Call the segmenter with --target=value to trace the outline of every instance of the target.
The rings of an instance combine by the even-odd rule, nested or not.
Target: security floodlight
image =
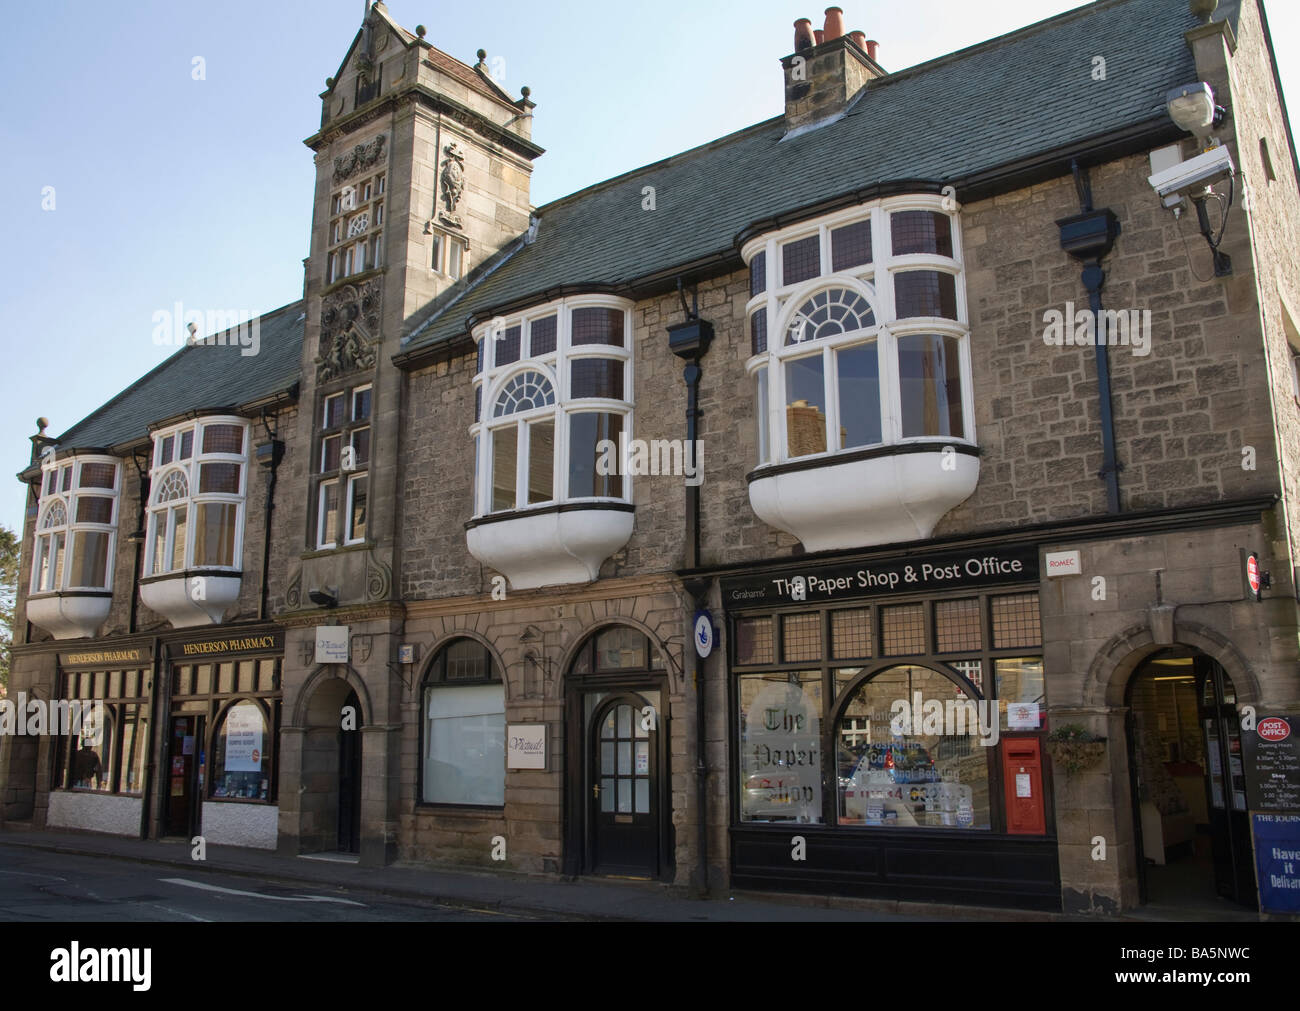
[[[1222,124],[1226,109],[1215,104],[1215,97],[1210,85],[1204,82],[1198,82],[1172,89],[1166,93],[1167,110],[1174,123],[1180,128],[1199,137],[1203,137],[1213,128]]]

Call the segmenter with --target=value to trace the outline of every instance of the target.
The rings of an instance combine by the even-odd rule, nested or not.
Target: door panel
[[[166,829],[168,835],[188,837],[199,830],[199,811],[201,791],[201,757],[203,753],[203,718],[198,716],[172,717],[168,749],[168,787]]]
[[[589,733],[590,776],[591,790],[589,801],[592,838],[591,869],[599,873],[656,876],[659,869],[658,729],[644,725],[641,709],[648,703],[640,696],[628,693],[616,696],[596,710]]]
[[[339,852],[360,853],[361,773],[361,736],[359,726],[352,729],[340,729],[338,767],[338,823],[337,844]],[[360,713],[360,701],[354,690],[345,702],[345,708],[351,707],[353,713]]]
[[[1199,715],[1203,736],[1206,760],[1207,809],[1211,828],[1215,884],[1218,894],[1252,908],[1257,905],[1240,733],[1233,685],[1221,666],[1208,658],[1202,658],[1198,665],[1201,682]]]

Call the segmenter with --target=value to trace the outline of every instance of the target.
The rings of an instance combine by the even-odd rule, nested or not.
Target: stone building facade
[[[772,120],[537,208],[529,200],[534,102],[502,92],[486,67],[443,54],[374,4],[323,95],[305,298],[261,319],[263,353],[191,346],[60,437],[34,437],[20,613],[11,695],[105,701],[107,737],[0,737],[0,819],[153,837],[190,834],[292,854],[340,849],[373,866],[399,860],[565,876],[616,874],[702,890],[732,887],[1111,912],[1158,900],[1168,861],[1196,861],[1210,900],[1288,912],[1258,881],[1252,816],[1276,809],[1251,780],[1258,750],[1241,714],[1300,719],[1300,625],[1296,589],[1300,294],[1288,254],[1300,223],[1296,163],[1261,5],[1245,0],[1202,19],[1181,0],[1108,0],[902,72],[886,73],[872,43],[830,13],[819,43],[803,21],[783,65],[787,109]],[[1226,150],[1234,168],[1206,199],[1234,207],[1213,230],[1232,271],[1217,277],[1190,198],[1175,217],[1147,177],[1210,148]],[[1051,319],[1086,320],[1091,293],[1135,328],[1108,349],[1051,342]],[[53,570],[52,537],[83,546],[112,531],[113,560],[95,587]],[[1193,137],[1162,110],[1169,89],[1205,82],[1224,116]],[[79,475],[116,465],[109,521],[81,520]],[[977,720],[964,730],[924,724],[927,701]],[[1098,739],[1079,763],[1058,736],[1073,727]],[[1257,595],[1245,583],[1248,554],[1272,579]],[[1009,82],[1007,62],[1041,70]]]

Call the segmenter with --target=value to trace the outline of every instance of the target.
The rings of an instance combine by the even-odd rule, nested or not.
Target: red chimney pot
[[[810,19],[802,18],[794,21],[794,48],[796,52],[813,47],[815,43]]]
[[[877,40],[866,40],[865,47],[868,55],[872,60],[874,62],[878,62],[877,57],[877,52],[879,44]]]
[[[825,41],[830,41],[841,37],[844,33],[843,11],[838,7],[830,7],[825,10],[825,20],[824,35]]]

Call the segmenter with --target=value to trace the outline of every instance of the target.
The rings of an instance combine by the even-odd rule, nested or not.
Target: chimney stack
[[[826,8],[825,28],[813,31],[810,19],[802,18],[795,22],[795,52],[781,60],[785,75],[786,114],[786,132],[830,121],[842,113],[870,80],[884,75],[884,71],[875,61],[877,42],[865,39],[865,32],[845,33],[842,8]]]

